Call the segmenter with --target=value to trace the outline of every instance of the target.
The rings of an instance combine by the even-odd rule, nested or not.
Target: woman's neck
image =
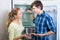
[[[19,19],[14,19],[13,22],[17,24],[21,24],[19,22]]]

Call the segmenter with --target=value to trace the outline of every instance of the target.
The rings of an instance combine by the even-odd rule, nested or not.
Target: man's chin
[[[37,14],[39,13],[34,13]]]

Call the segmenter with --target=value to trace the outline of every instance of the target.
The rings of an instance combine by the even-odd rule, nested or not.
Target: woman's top
[[[16,37],[18,37],[22,35],[22,30],[23,32],[24,28],[22,24],[22,21],[18,21],[21,23],[19,24],[18,24],[11,22],[11,24],[9,26],[8,30],[9,36],[9,40],[12,40]],[[23,39],[18,39],[21,40]]]

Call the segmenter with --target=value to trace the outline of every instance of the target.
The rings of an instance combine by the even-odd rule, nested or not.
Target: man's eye
[[[35,9],[34,7],[33,9]]]

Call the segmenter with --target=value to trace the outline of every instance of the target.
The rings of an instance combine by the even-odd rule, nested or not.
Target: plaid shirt
[[[35,33],[38,34],[43,34],[48,32],[49,31],[54,31],[52,32],[56,33],[56,28],[53,21],[52,17],[51,17],[46,13],[43,11],[44,12],[40,15],[37,15],[35,19],[34,17],[33,23],[35,23]],[[49,36],[44,36],[42,37],[38,36],[34,36],[35,38],[35,40],[49,40]]]

